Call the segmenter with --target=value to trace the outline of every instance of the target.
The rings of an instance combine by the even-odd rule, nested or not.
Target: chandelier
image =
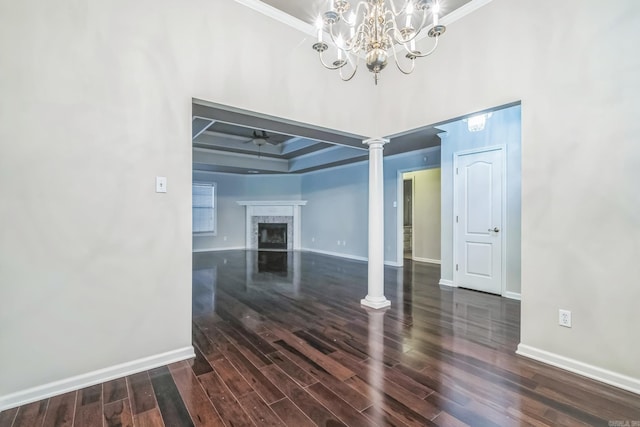
[[[390,55],[400,71],[405,74],[413,72],[416,58],[425,57],[433,53],[437,47],[439,36],[446,32],[446,27],[438,23],[439,7],[438,0],[402,0],[400,7],[396,7],[397,0],[361,0],[353,8],[347,0],[329,0],[330,8],[319,17],[316,23],[318,30],[318,39],[313,48],[318,54],[323,66],[331,70],[338,70],[342,80],[349,81],[356,74],[360,61],[363,57],[369,71],[374,73],[375,85],[378,81],[378,74],[387,66]],[[423,53],[417,50],[415,45],[416,39],[428,26],[427,36],[434,39],[433,45],[429,51]],[[323,40],[325,30],[328,34],[330,41],[336,53],[333,62],[326,63],[325,56],[330,46]],[[398,56],[403,54],[406,59],[401,63]],[[428,20],[429,13],[432,19]]]

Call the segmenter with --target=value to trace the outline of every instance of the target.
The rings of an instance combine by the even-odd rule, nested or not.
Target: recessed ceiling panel
[[[305,1],[297,0],[262,0],[262,2],[282,11],[298,19],[308,23],[312,25],[321,14],[328,10],[329,6],[329,0],[309,0]],[[442,17],[461,7],[472,0],[440,0],[440,6],[442,13]],[[395,5],[401,5],[402,1],[395,0]],[[354,6],[357,2],[352,0],[350,5]]]

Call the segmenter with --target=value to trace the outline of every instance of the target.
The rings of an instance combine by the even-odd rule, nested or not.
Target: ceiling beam
[[[285,173],[289,172],[289,162],[286,160],[268,157],[260,157],[253,155],[227,152],[195,148],[193,150],[193,163],[216,166],[237,168],[245,173],[249,170],[262,170],[281,173]]]
[[[253,112],[194,99],[192,107],[192,115],[204,117],[221,122],[243,126],[255,129],[263,129],[271,132],[300,137],[333,144],[348,146],[363,150],[362,143],[365,137],[357,135],[285,119]]]

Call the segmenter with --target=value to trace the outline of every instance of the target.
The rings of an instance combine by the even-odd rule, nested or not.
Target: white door
[[[466,154],[457,154],[455,158],[454,213],[454,226],[456,231],[454,241],[454,283],[458,286],[496,294],[502,294],[502,279],[503,205],[504,201],[503,192],[504,162],[502,148]]]

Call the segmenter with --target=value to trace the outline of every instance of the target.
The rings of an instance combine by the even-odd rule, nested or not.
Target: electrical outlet
[[[346,240],[343,240],[342,243],[343,246],[346,246]]]
[[[315,242],[315,237],[312,237],[311,241],[312,243]]]
[[[571,311],[562,309],[560,309],[559,312],[559,325],[564,327],[571,328],[572,324],[571,319]]]
[[[341,245],[341,241],[339,239],[337,242],[337,245]]]

